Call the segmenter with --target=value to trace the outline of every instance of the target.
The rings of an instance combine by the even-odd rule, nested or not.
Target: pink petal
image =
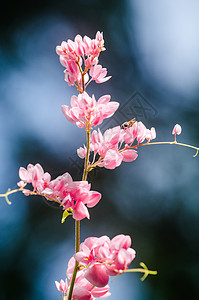
[[[19,176],[22,181],[27,182],[28,175],[28,171],[23,167],[20,167],[19,172]]]
[[[81,252],[77,252],[74,256],[75,259],[79,262],[83,262],[84,260],[88,255],[87,256],[84,252],[80,251]]]
[[[63,105],[62,104],[61,108],[64,115],[68,121],[72,123],[76,123],[77,122],[76,118],[74,119],[71,115],[70,110],[71,112],[71,108],[69,106]]]
[[[116,236],[111,240],[111,247],[112,249],[116,249],[119,250],[121,248],[128,249],[131,245],[131,237],[128,235],[120,234]]]
[[[89,291],[85,288],[80,286],[80,284],[77,284],[74,286],[73,295],[72,299],[75,300],[90,300],[92,296],[91,295]]]
[[[79,221],[85,218],[85,217],[89,219],[90,219],[90,216],[88,210],[84,204],[81,201],[77,203],[75,209],[73,213],[73,218],[77,221]]]
[[[104,158],[103,162],[103,166],[108,169],[114,169],[120,165],[123,159],[123,158],[122,154],[117,151],[111,149],[109,150],[108,150]]]
[[[99,287],[103,287],[107,285],[109,280],[109,277],[106,270],[107,270],[105,266],[101,264],[97,263],[93,265],[85,272],[85,277],[89,282],[95,286]]]
[[[82,159],[83,159],[87,156],[86,155],[87,150],[85,148],[81,147],[78,149],[77,150],[77,155]]]
[[[119,107],[119,103],[114,101],[109,102],[106,106],[106,110],[104,114],[104,118],[107,118],[112,116],[118,108]]]
[[[126,162],[131,162],[135,160],[138,156],[137,152],[134,150],[128,149],[130,150],[126,150],[121,153],[123,157],[123,161]]]
[[[89,208],[93,207],[99,202],[101,198],[101,194],[99,192],[91,191],[89,194],[89,199],[87,203],[87,205]]]
[[[101,96],[98,100],[98,104],[106,104],[110,101],[111,97],[110,95],[105,95]]]
[[[97,84],[98,83],[103,83],[109,80],[112,76],[108,76],[100,79],[99,78],[95,80]]]
[[[109,287],[108,285],[102,288],[94,287],[91,291],[92,296],[98,298],[99,298],[105,295],[108,296],[110,295],[109,291]]]
[[[146,136],[146,128],[144,124],[140,121],[135,123],[137,123],[137,139],[138,143],[139,143],[143,142]]]

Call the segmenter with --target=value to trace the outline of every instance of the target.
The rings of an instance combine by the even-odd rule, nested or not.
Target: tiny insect
[[[121,129],[126,129],[133,126],[133,125],[136,121],[136,118],[134,118],[129,121],[124,122],[121,126]]]

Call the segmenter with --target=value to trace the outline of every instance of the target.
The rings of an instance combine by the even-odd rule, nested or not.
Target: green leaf
[[[72,214],[66,210],[63,212],[61,223],[64,223],[66,218],[70,215]]]

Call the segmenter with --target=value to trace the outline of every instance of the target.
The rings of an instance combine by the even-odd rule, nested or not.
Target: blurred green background
[[[8,188],[15,188],[18,181],[18,167],[39,162],[54,178],[67,171],[71,173],[74,180],[81,180],[82,162],[76,155],[76,149],[85,142],[85,132],[65,120],[60,108],[62,104],[69,104],[70,97],[77,92],[73,87],[69,88],[64,81],[63,69],[54,48],[67,38],[74,39],[76,34],[87,35],[93,39],[98,30],[104,32],[105,46],[107,50],[100,55],[100,63],[108,69],[108,75],[112,75],[111,80],[101,85],[92,83],[87,90],[90,94],[95,93],[96,97],[106,94],[111,94],[113,100],[120,102],[121,106],[113,118],[104,122],[101,127],[101,131],[135,117],[149,127],[156,126],[158,142],[172,140],[171,131],[176,122],[182,125],[183,133],[177,140],[199,146],[199,2],[195,0],[188,1],[142,0],[44,1],[27,2],[19,0],[6,2],[1,10],[0,45],[0,133],[1,140],[0,155],[0,193],[4,193]],[[112,237],[120,233],[129,234],[133,241],[133,247],[137,252],[137,256],[132,266],[137,268],[142,260],[152,270],[158,270],[158,275],[149,277],[142,284],[139,279],[141,274],[125,274],[110,282],[112,295],[110,299],[156,300],[199,299],[199,287],[198,283],[199,269],[199,157],[193,158],[194,153],[191,149],[172,146],[153,146],[140,149],[138,159],[132,163],[125,163],[115,170],[96,170],[88,176],[93,189],[101,192],[104,196],[98,205],[90,210],[91,221],[86,220],[82,221],[81,241],[88,236],[100,236],[105,234]],[[45,199],[26,197],[18,193],[9,198],[13,203],[9,207],[4,199],[0,198],[0,300],[16,299],[25,300],[52,300],[61,298],[54,284],[55,280],[64,279],[68,260],[74,253],[74,223],[70,217],[61,225],[61,209],[47,203]]]

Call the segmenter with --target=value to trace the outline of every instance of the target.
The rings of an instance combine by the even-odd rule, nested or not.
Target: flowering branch
[[[84,169],[81,181],[73,181],[71,175],[67,172],[52,180],[50,174],[44,171],[40,164],[34,165],[30,164],[25,168],[20,166],[19,173],[20,180],[18,183],[19,189],[9,190],[4,194],[0,194],[0,197],[4,197],[9,205],[8,195],[21,191],[27,196],[32,195],[43,195],[47,200],[59,203],[63,210],[62,224],[70,214],[75,221],[75,253],[68,262],[67,278],[59,282],[55,280],[56,287],[62,294],[62,300],[92,300],[96,298],[103,298],[110,295],[108,282],[110,276],[116,276],[126,272],[137,272],[144,273],[141,279],[143,281],[149,274],[156,275],[157,271],[150,271],[144,263],[140,263],[141,268],[127,269],[135,258],[136,252],[131,246],[131,239],[129,235],[120,234],[111,239],[107,236],[98,237],[90,237],[80,244],[80,221],[85,218],[91,219],[88,208],[94,207],[101,200],[101,193],[91,190],[91,185],[87,180],[88,172],[98,166],[113,169],[121,165],[122,161],[131,162],[138,158],[138,148],[144,146],[166,144],[188,147],[197,151],[194,157],[198,154],[199,148],[197,147],[177,142],[176,137],[183,130],[177,123],[171,133],[176,136],[173,142],[150,142],[157,137],[155,128],[147,129],[142,122],[133,119],[113,128],[108,129],[102,134],[100,130],[93,130],[93,128],[101,124],[103,120],[112,116],[119,107],[119,103],[111,100],[111,95],[103,95],[97,101],[94,95],[89,96],[85,89],[92,80],[99,84],[105,82],[112,77],[107,75],[107,69],[102,67],[99,63],[99,54],[105,50],[103,34],[98,31],[94,39],[84,36],[77,35],[73,41],[69,40],[56,47],[56,51],[59,56],[61,64],[65,67],[65,81],[71,86],[77,86],[78,96],[72,95],[70,102],[71,106],[62,105],[62,111],[66,119],[86,131],[87,139],[86,146],[80,147],[77,151],[78,156],[84,160]],[[25,188],[27,184],[32,185],[33,189]],[[93,161],[89,161],[91,155]]]

